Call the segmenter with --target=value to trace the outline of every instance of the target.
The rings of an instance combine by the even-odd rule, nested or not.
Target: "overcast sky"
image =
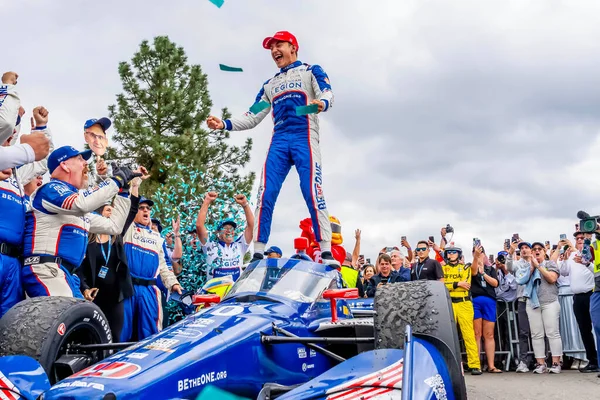
[[[380,247],[399,245],[400,235],[407,235],[412,245],[432,234],[439,240],[439,228],[448,222],[456,228],[456,243],[469,248],[473,237],[479,237],[488,250],[499,251],[504,239],[517,232],[526,240],[557,241],[560,233],[572,234],[578,209],[600,214],[600,185],[595,176],[600,167],[600,68],[600,1],[517,0],[425,1],[303,0],[226,0],[221,10],[206,0],[106,0],[98,2],[71,0],[0,0],[4,29],[11,37],[2,44],[2,70],[16,70],[20,76],[18,88],[29,116],[34,105],[47,106],[57,146],[71,144],[83,149],[82,124],[86,119],[103,117],[121,89],[117,63],[130,59],[142,40],[165,34],[186,50],[190,63],[201,64],[208,77],[215,114],[226,105],[234,115],[244,112],[252,103],[262,83],[278,71],[268,52],[260,46],[264,37],[285,29],[298,37],[301,61],[322,66],[329,75],[335,97],[334,107],[320,117],[325,194],[330,213],[341,219],[346,250],[353,250],[355,228],[363,229],[363,253],[374,260]],[[294,168],[284,185],[275,210],[271,244],[278,245],[289,255],[299,222],[308,215]],[[268,117],[255,130],[232,133],[234,144],[249,136],[255,139],[250,166],[260,176],[273,125]],[[219,72],[218,63],[245,68],[243,73]]]

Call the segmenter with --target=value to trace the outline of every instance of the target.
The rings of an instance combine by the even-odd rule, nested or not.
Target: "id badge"
[[[106,277],[108,270],[109,269],[105,266],[102,266],[98,274],[98,278],[99,277],[103,279]]]

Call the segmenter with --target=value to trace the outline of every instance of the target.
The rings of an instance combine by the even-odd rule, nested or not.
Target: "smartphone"
[[[565,234],[560,234],[560,240],[563,241],[561,240],[565,240],[567,239],[567,235]]]
[[[434,236],[429,236],[429,241],[433,242],[434,243],[435,243],[435,239]]]
[[[366,261],[367,264],[371,264],[371,259],[369,258],[367,258]]]
[[[519,238],[519,234],[518,233],[514,233],[512,236],[512,242],[518,242]]]
[[[405,236],[401,236],[401,241],[406,241],[407,237]]]
[[[552,250],[556,250],[557,249],[557,245],[556,244],[552,246]]]
[[[548,247],[550,245],[550,241],[545,241],[545,243]]]
[[[489,255],[489,259],[490,263],[494,263],[494,255]]]
[[[359,259],[364,259],[364,255],[360,254],[362,255],[359,255]]]
[[[505,248],[509,248],[510,246],[510,239],[505,239],[504,244]]]
[[[476,238],[473,238],[473,247],[476,247],[481,246],[481,242],[480,239]]]

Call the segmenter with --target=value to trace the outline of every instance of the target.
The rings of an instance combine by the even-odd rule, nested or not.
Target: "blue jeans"
[[[600,291],[596,291],[591,295],[590,302],[590,313],[593,327],[596,338],[596,351],[598,355],[598,359],[600,360]]]

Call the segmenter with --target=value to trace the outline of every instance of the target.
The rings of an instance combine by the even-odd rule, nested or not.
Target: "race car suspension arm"
[[[120,350],[132,346],[138,342],[121,342],[119,343],[114,343],[92,344],[86,344],[88,345],[78,344],[70,345],[69,348],[71,350],[92,351],[99,350]]]
[[[309,343],[308,342],[307,347],[311,348],[339,362],[345,361],[346,359],[334,353],[315,344]],[[274,332],[279,333],[290,338],[298,338],[298,336],[284,329],[277,326],[273,322],[272,327]],[[261,340],[262,342],[262,337],[267,337],[262,335]],[[276,344],[275,342],[271,342],[272,344]]]
[[[371,337],[345,338],[341,337],[293,337],[271,336],[266,335],[261,337],[261,341],[266,344],[289,343],[301,343],[305,344],[312,343],[337,343],[335,344],[344,343],[373,343],[375,338]]]

